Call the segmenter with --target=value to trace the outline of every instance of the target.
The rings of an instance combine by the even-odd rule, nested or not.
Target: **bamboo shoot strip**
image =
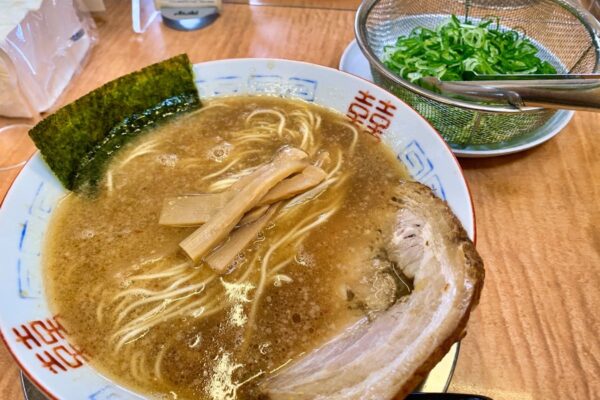
[[[244,216],[239,222],[238,226],[243,226],[247,224],[253,223],[265,214],[269,208],[269,205],[265,205],[263,206],[257,207],[252,210],[251,210],[244,215]]]
[[[262,173],[264,166],[257,169],[250,174],[241,178],[232,185],[226,191],[218,193],[195,194],[183,195],[165,198],[159,219],[159,224],[169,226],[187,227],[188,226],[197,226],[202,224],[209,220],[218,210],[222,208],[244,187],[255,178]]]
[[[255,221],[246,225],[240,227],[233,231],[229,238],[225,243],[206,258],[207,264],[217,272],[221,274],[225,272],[228,266],[234,261],[235,257],[247,247],[251,241],[255,239],[259,233],[280,208],[280,204],[276,204],[269,207],[267,212]]]
[[[237,191],[249,181],[245,177],[236,182],[235,187],[224,192],[211,194],[199,194],[178,196],[165,199],[158,224],[170,226],[197,226],[206,222],[234,196]],[[325,179],[326,173],[320,168],[313,166],[307,166],[301,173],[281,181],[266,194],[259,202],[259,206],[272,204],[278,201],[287,199],[314,187]],[[242,180],[246,181],[238,184]]]
[[[307,165],[306,159],[307,154],[300,150],[292,148],[285,148],[280,151],[272,162],[261,168],[263,172],[244,187],[220,210],[208,221],[180,243],[182,249],[193,261],[198,261],[218,244],[223,241],[241,219],[245,213],[255,207],[271,188],[287,177],[304,169]]]
[[[216,210],[223,208],[235,195],[236,191],[224,191],[226,192],[216,193],[185,195],[167,198],[164,200],[158,224],[172,226],[197,226],[207,221],[214,215]]]
[[[262,205],[272,204],[278,201],[290,198],[311,188],[317,185],[323,181],[327,175],[323,170],[317,167],[310,165],[305,168],[302,172],[290,178],[284,180],[271,189],[261,200],[259,204]]]

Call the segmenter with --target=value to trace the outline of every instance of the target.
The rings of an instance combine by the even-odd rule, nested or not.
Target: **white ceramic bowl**
[[[41,253],[44,239],[53,208],[66,192],[37,153],[26,165],[8,193],[0,210],[0,334],[10,352],[28,377],[49,397],[61,399],[140,399],[141,397],[118,386],[98,373],[87,363],[86,356],[81,354],[68,342],[68,336],[49,310],[43,287]],[[391,147],[408,169],[413,178],[431,187],[437,195],[448,202],[473,240],[475,233],[475,222],[469,191],[457,161],[439,134],[416,112],[393,95],[369,82],[349,74],[332,69],[307,63],[272,59],[236,59],[202,63],[194,66],[195,79],[201,98],[237,94],[262,94],[299,98],[328,107],[361,121]],[[452,370],[455,349],[430,375],[423,388],[428,391],[441,391],[445,389]]]

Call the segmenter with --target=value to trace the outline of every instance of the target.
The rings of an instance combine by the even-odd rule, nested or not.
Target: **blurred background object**
[[[580,2],[582,6],[592,14],[596,19],[600,19],[600,1],[598,0],[581,0]]]
[[[75,3],[71,0],[54,1],[50,0],[28,0],[15,2],[10,0],[0,0],[0,79],[0,116],[31,118],[49,109],[56,101],[74,75],[80,68],[94,41],[93,31],[94,23],[87,13],[78,10]]]
[[[222,0],[154,0],[155,9],[159,10],[164,24],[173,29],[187,31],[200,29],[214,22],[218,17],[222,7]]]
[[[131,10],[133,31],[136,33],[143,33],[147,30],[149,26],[155,19],[160,13],[155,9],[154,1],[150,0],[132,0],[132,5]]]
[[[222,4],[236,4],[254,6],[286,7],[320,9],[345,10],[356,11],[362,0],[132,0],[132,25],[134,32],[142,34],[146,31],[159,14],[165,25],[174,29],[187,31],[199,29],[209,25],[216,20],[222,11]]]
[[[356,10],[362,1],[359,0],[223,0],[224,3],[229,3],[246,4],[256,6],[274,6],[297,7],[347,10]]]
[[[31,142],[27,133],[32,126],[32,125],[20,123],[12,124],[0,128],[0,172],[7,171],[22,166],[36,150],[32,147],[27,151],[16,151],[25,147],[26,147],[26,144]]]

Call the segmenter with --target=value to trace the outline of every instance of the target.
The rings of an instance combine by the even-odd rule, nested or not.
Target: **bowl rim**
[[[397,85],[426,98],[446,105],[471,111],[510,115],[548,111],[548,108],[529,106],[520,108],[498,105],[486,105],[452,98],[439,94],[403,79],[390,71],[375,54],[368,44],[366,28],[367,18],[372,10],[381,0],[366,0],[361,3],[356,12],[354,28],[356,40],[360,49],[367,59],[371,67]],[[577,5],[569,3],[563,0],[552,0],[558,5],[567,10],[579,20],[587,31],[594,45],[596,57],[594,68],[594,74],[600,69],[600,22],[588,11]]]
[[[338,69],[314,63],[303,61],[280,58],[260,57],[255,58],[251,57],[241,57],[239,58],[229,58],[196,62],[192,62],[192,67],[205,65],[231,62],[280,63],[289,63],[328,71],[339,74],[351,79],[356,79],[386,93],[391,96],[411,110],[415,116],[422,120],[435,134],[445,150],[450,156],[456,167],[459,174],[459,178],[464,184],[466,191],[468,203],[467,205],[470,210],[470,217],[472,221],[472,238],[468,228],[464,228],[475,245],[477,237],[477,232],[476,217],[471,190],[460,163],[448,144],[434,127],[410,105],[387,90],[366,79]],[[0,331],[0,341],[8,352],[21,371],[45,396],[52,400],[60,400],[61,398],[44,385],[36,376],[21,360],[10,345],[1,328]],[[39,150],[36,150],[28,159],[21,169],[9,185],[7,190],[0,199],[0,211],[11,193],[22,177],[23,170],[30,165],[30,163],[41,157]],[[447,389],[453,376],[457,361],[458,353],[458,349],[460,346],[460,341],[454,344],[450,351],[456,351],[448,379],[445,383],[445,388]],[[49,168],[46,164],[45,168]]]

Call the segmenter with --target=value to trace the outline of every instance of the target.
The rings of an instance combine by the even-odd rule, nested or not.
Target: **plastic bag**
[[[76,73],[80,70],[96,39],[94,22],[88,13],[79,11],[72,0],[51,1],[29,0],[27,5],[30,11],[24,11],[15,4],[7,6],[10,11],[14,11],[13,16],[9,16],[10,12],[4,14],[0,40],[0,116],[31,118],[51,108]],[[13,26],[15,15],[21,16],[24,13],[23,18]]]

